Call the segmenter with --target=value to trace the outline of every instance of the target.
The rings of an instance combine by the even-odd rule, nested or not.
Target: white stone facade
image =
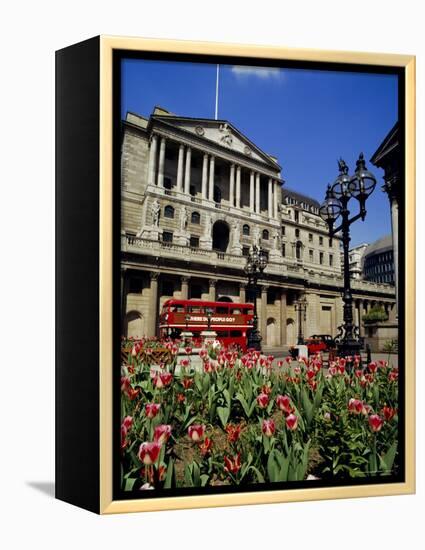
[[[158,314],[163,302],[171,297],[231,300],[237,302],[246,300],[244,265],[251,246],[258,243],[267,251],[269,262],[264,274],[258,303],[259,323],[264,346],[281,347],[295,343],[298,329],[298,321],[294,303],[302,295],[306,295],[308,304],[304,335],[323,333],[335,335],[337,327],[342,321],[341,289],[342,285],[339,239],[330,240],[324,223],[318,215],[318,208],[313,200],[286,191],[280,167],[275,158],[266,154],[228,122],[177,117],[158,107],[148,119],[129,113],[123,124],[122,159],[121,247],[122,255],[123,330],[128,336],[156,335]],[[355,318],[359,319],[367,305],[379,301],[391,311],[394,301],[394,289],[389,286],[353,281],[353,291],[356,301]]]

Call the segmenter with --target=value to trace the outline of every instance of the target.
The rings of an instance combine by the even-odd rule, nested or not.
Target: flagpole
[[[215,109],[215,120],[219,119],[218,118],[218,100],[219,82],[219,64],[217,64],[216,77],[216,90]]]

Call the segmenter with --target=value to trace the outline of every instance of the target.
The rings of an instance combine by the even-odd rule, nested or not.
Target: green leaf
[[[230,408],[231,407],[228,406],[224,407],[217,407],[217,413],[221,422],[223,429],[227,425],[230,414]]]
[[[313,417],[313,406],[310,400],[304,387],[301,390],[301,399],[307,422],[307,425],[310,425],[311,422]]]
[[[172,458],[170,458],[168,463],[166,477],[164,483],[164,488],[171,488],[173,483],[174,466],[174,462]]]
[[[130,491],[133,489],[134,485],[137,480],[137,478],[127,478],[125,483],[125,487],[124,490],[126,491]]]
[[[397,451],[397,441],[394,441],[392,445],[391,445],[386,453],[383,457],[379,457],[380,461],[380,465],[382,469],[385,473],[390,473],[393,467],[393,465]]]

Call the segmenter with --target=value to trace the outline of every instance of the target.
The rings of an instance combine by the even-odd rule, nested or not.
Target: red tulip
[[[361,414],[363,410],[363,403],[360,399],[351,398],[348,403],[348,408],[349,412],[350,412],[357,415]]]
[[[121,427],[121,449],[123,449],[127,446],[128,442],[126,438],[127,434],[127,429],[123,424]]]
[[[187,355],[191,355],[192,351],[192,348],[189,346],[188,345],[185,349],[185,351]]]
[[[379,415],[375,414],[369,417],[369,425],[372,431],[376,433],[380,431],[383,425],[383,421],[382,419]]]
[[[134,400],[138,395],[140,392],[140,388],[136,389],[134,389],[130,387],[130,388],[127,389],[127,394],[130,400]]]
[[[190,425],[188,429],[188,435],[191,440],[195,442],[200,441],[203,437],[205,433],[206,427],[205,425]]]
[[[139,460],[146,465],[151,465],[155,463],[158,459],[161,448],[161,445],[157,442],[145,442],[141,444],[139,449],[138,456]]]
[[[372,373],[376,372],[377,368],[378,368],[378,364],[376,362],[373,362],[369,363],[368,367],[370,372]]]
[[[390,422],[397,413],[397,409],[386,406],[384,406],[381,411],[381,413],[384,417],[386,421]]]
[[[267,407],[269,402],[269,396],[265,393],[259,393],[261,394],[257,396],[257,403],[259,407],[263,409]]]
[[[121,391],[126,392],[130,386],[130,378],[127,376],[123,377],[121,377]]]
[[[177,399],[178,403],[184,403],[186,398],[185,399],[185,395],[182,393],[178,393],[177,395]]]
[[[123,419],[122,424],[126,429],[127,431],[132,426],[133,422],[133,418],[131,416],[127,416]]]
[[[267,420],[263,420],[262,427],[262,431],[265,436],[270,437],[275,433],[275,422],[271,419]]]
[[[276,398],[276,403],[279,409],[285,413],[287,415],[292,413],[293,412],[293,408],[292,406],[290,397],[286,395],[278,395]]]
[[[154,441],[160,444],[161,445],[165,443],[169,438],[171,434],[172,429],[170,425],[159,425],[155,428],[154,433]]]
[[[315,376],[315,374],[316,374],[314,370],[310,369],[309,368],[306,372],[306,377],[307,375],[308,380],[312,380]]]
[[[293,414],[289,414],[286,418],[286,427],[291,431],[293,431],[297,429],[298,423],[298,418],[297,416]]]
[[[236,456],[232,457],[224,456],[225,470],[230,473],[235,474],[240,470],[241,466],[240,458],[240,454],[239,452]]]
[[[193,379],[191,378],[185,378],[182,380],[182,384],[183,386],[186,390],[190,388],[193,384]]]
[[[231,444],[235,442],[239,439],[242,428],[242,427],[239,423],[239,425],[228,424],[225,429],[225,430],[228,435],[228,440]]]
[[[203,456],[207,455],[211,450],[212,446],[212,441],[210,438],[206,437],[204,441],[199,443],[199,447],[200,451]]]
[[[155,375],[153,382],[154,386],[159,389],[169,385],[172,381],[173,377],[172,373],[166,372],[162,372],[160,373]]]
[[[145,412],[147,417],[151,419],[155,417],[158,413],[160,409],[161,405],[159,404],[151,403],[147,403],[145,406]]]

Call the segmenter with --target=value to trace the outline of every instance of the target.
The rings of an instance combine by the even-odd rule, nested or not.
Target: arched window
[[[269,231],[265,229],[264,229],[262,233],[262,236],[263,240],[269,240]]]
[[[166,205],[164,209],[164,217],[169,218],[174,218],[174,208],[170,205]]]
[[[195,211],[191,213],[191,223],[196,224],[200,224],[200,213]]]
[[[250,235],[250,229],[249,225],[245,224],[244,226],[243,224],[243,235],[248,236]]]
[[[301,260],[302,258],[302,245],[301,241],[298,241],[296,244],[296,259]]]

